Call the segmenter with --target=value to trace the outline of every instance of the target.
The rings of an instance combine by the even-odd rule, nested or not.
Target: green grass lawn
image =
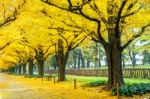
[[[85,83],[93,82],[97,81],[101,81],[102,80],[107,81],[107,77],[94,77],[80,76],[68,75],[66,76],[67,80],[72,80],[76,78],[77,80],[77,81]],[[134,78],[124,78],[125,83],[127,84],[140,83],[150,83],[150,79],[146,79]]]
[[[70,75],[66,75],[66,79],[70,81],[72,81],[76,78],[77,81],[84,83],[86,83],[98,81],[107,81],[108,78],[106,77],[97,77],[93,76],[95,77],[89,76],[82,76]],[[150,79],[135,78],[124,78],[124,80],[126,84],[129,84],[138,83],[136,84],[141,83],[150,83]],[[38,74],[35,74],[34,77],[38,77]],[[52,74],[52,75],[57,77],[57,74]],[[46,77],[48,74],[45,74]]]
[[[124,68],[150,68],[150,65],[143,65],[145,66],[142,65],[138,65],[134,67],[132,66],[127,66]]]
[[[89,76],[82,76],[70,75],[66,75],[67,80],[72,81],[76,78],[77,81],[83,83],[83,84],[86,83],[94,82],[99,81],[107,81],[108,78],[106,77],[97,77],[93,76],[95,77]],[[146,79],[136,78],[124,78],[124,80],[126,84],[129,84],[138,83],[136,84],[141,83],[150,83],[150,79]],[[38,74],[34,74],[33,78],[34,77],[38,77]],[[57,77],[57,74],[52,74],[52,75]],[[49,75],[50,74],[45,74],[45,76]]]

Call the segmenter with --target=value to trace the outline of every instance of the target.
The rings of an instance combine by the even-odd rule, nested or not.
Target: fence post
[[[53,77],[54,81],[54,85],[56,83],[55,76]]]
[[[120,99],[120,95],[119,88],[119,84],[117,82],[117,99]]]
[[[42,77],[42,83],[43,81],[43,75]]]
[[[74,89],[76,89],[76,77],[74,80]]]

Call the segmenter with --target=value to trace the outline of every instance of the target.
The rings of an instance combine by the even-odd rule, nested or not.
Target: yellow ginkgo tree
[[[24,46],[28,47],[30,52],[34,52],[33,57],[34,55],[34,58],[36,61],[38,67],[38,71],[39,77],[42,77],[44,74],[44,63],[49,56],[50,55],[54,52],[54,47],[53,42],[52,44],[48,35],[44,35],[48,33],[44,33],[43,31],[43,35],[40,31],[37,32],[40,32],[35,34],[37,35],[31,36],[31,39],[29,36],[25,37],[22,38],[20,42],[20,44],[22,44]],[[30,57],[28,61],[30,62],[32,57]],[[34,68],[28,68],[30,69],[28,70],[33,72],[33,70],[29,70]],[[31,35],[31,32],[30,33]]]
[[[45,16],[49,17],[51,21],[50,22],[50,26],[48,28],[50,33],[49,34],[49,35],[51,39],[51,44],[52,42],[54,46],[55,44],[55,51],[56,63],[58,67],[58,81],[62,81],[66,80],[65,73],[66,66],[69,54],[71,50],[73,50],[79,46],[90,36],[92,32],[88,32],[88,30],[87,30],[82,27],[81,28],[81,24],[77,24],[83,19],[81,18],[79,18],[78,21],[75,22],[72,16],[71,17],[68,13],[57,13],[55,12],[51,15],[52,12],[46,11],[45,9],[41,11]],[[68,20],[67,22],[63,20]],[[60,17],[59,16],[61,15],[64,15]],[[61,14],[59,15],[57,14]]]
[[[105,50],[105,51],[107,58],[108,66],[108,70],[109,74],[108,79],[107,89],[110,89],[117,86],[117,85],[121,86],[124,84],[122,70],[121,62],[122,52],[133,40],[140,36],[146,31],[147,31],[150,25],[149,7],[150,3],[149,0],[61,0],[61,2],[57,0],[40,0],[42,1],[49,5],[54,7],[61,10],[60,11],[56,13],[61,13],[61,11],[67,12],[74,15],[78,15],[77,20],[80,16],[81,17],[86,20],[88,20],[90,24],[94,23],[95,27],[91,29],[91,27],[87,28],[90,30],[94,30],[93,32],[92,39],[96,42],[98,42],[102,44]],[[130,33],[130,37],[129,37],[127,42],[123,42],[122,39],[124,35]]]

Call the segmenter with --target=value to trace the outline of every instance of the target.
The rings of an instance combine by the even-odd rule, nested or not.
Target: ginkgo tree
[[[58,67],[58,81],[62,81],[66,80],[65,73],[66,66],[69,55],[71,50],[75,49],[76,48],[80,45],[81,45],[85,38],[86,40],[86,37],[84,37],[72,36],[72,38],[65,36],[64,36],[60,34],[58,35],[62,36],[58,39],[58,41],[55,54],[56,58],[56,62]]]
[[[13,73],[17,73],[25,75],[27,74],[27,65],[28,67],[28,72],[29,76],[32,76],[33,74],[33,69],[34,63],[35,57],[34,59],[35,54],[34,51],[33,51],[27,46],[24,45],[19,43],[21,41],[19,40],[16,42],[14,42],[9,46],[3,50],[2,59],[4,62],[4,63],[9,65],[11,67],[7,68]]]
[[[50,34],[51,34],[51,42],[55,47],[55,53],[56,63],[58,67],[58,81],[62,81],[66,80],[65,73],[66,66],[68,58],[70,51],[76,48],[80,45],[81,45],[84,40],[88,37],[88,35],[84,36],[82,36],[86,34],[79,33],[81,34],[77,33],[76,33],[73,31],[69,31],[69,32],[64,30],[60,30],[59,28],[55,30],[57,31],[55,35],[53,29]]]
[[[49,25],[49,20],[41,12],[41,10],[43,6],[39,6],[41,3],[41,1],[38,2],[39,1],[35,0],[35,1],[31,0],[26,0],[26,2],[23,8],[22,7],[22,11],[20,14],[17,18],[11,25],[7,26],[7,31],[9,32],[13,27],[13,34],[16,34],[20,41],[18,43],[26,47],[28,47],[28,49],[26,52],[27,55],[25,56],[28,58],[27,60],[29,67],[29,74],[32,75],[33,75],[33,64],[36,62],[38,66],[39,74],[40,77],[44,76],[43,75],[44,62],[49,55],[51,50],[51,52],[53,52],[51,49],[51,45],[48,34],[48,30],[45,27]],[[20,51],[21,52],[22,52],[21,48]],[[33,7],[30,9],[28,8]]]
[[[44,37],[38,38],[39,35],[42,35],[40,34],[37,33],[36,36],[35,36],[31,38],[25,38],[25,37],[21,39],[20,44],[24,45],[22,46],[26,46],[31,50],[28,50],[34,52],[33,57],[35,59],[38,66],[38,71],[39,77],[42,77],[44,74],[44,63],[49,56],[50,55],[55,51],[53,51],[54,47],[54,46],[52,43],[51,44],[49,39],[46,39],[47,37],[49,38],[49,36],[45,35],[45,37],[43,34]],[[28,61],[30,62],[32,58],[31,56]],[[43,41],[43,38],[45,38],[45,39]],[[33,67],[32,70],[30,71],[33,71]]]
[[[8,69],[13,70],[13,73],[23,74],[26,74],[26,56],[25,58],[24,53],[20,52],[22,51],[15,48],[12,48],[15,46],[10,45],[12,46],[8,46],[10,47],[6,49],[8,50],[5,50],[4,54],[4,58],[3,56],[2,59],[4,62],[5,63],[9,64],[11,67]],[[23,69],[23,73],[22,72]]]
[[[70,54],[70,51],[76,48],[83,43],[83,41],[92,33],[87,33],[87,30],[83,29],[80,29],[81,27],[75,23],[72,19],[69,20],[72,22],[68,23],[63,21],[60,21],[61,25],[60,24],[59,26],[57,22],[54,23],[56,24],[54,27],[54,25],[49,27],[50,35],[52,39],[51,38],[51,42],[55,45],[55,51],[56,63],[58,67],[58,81],[62,81],[66,80],[65,73],[66,66],[69,54]],[[70,18],[70,16],[69,16],[64,18]],[[68,28],[73,28],[69,30]],[[78,27],[79,29],[76,28]]]
[[[40,64],[39,65],[43,64],[46,58],[49,54],[50,51],[48,50],[47,49],[48,53],[45,53],[46,50],[46,44],[49,44],[53,42],[53,44],[59,45],[58,40],[58,39],[63,41],[64,50],[63,52],[64,56],[61,60],[61,62],[64,62],[62,68],[65,68],[65,64],[66,64],[69,51],[77,47],[81,43],[82,43],[87,36],[90,36],[85,33],[82,32],[85,31],[83,32],[88,31],[80,27],[77,23],[73,21],[72,17],[68,14],[66,13],[64,17],[61,17],[65,19],[65,17],[69,18],[70,20],[71,21],[67,22],[56,20],[56,18],[52,20],[50,16],[49,17],[49,13],[45,12],[45,7],[47,8],[40,0],[35,2],[35,1],[26,0],[26,4],[23,9],[22,12],[15,22],[7,28],[10,31],[13,27],[13,31],[15,29],[17,30],[12,33],[21,32],[19,36],[24,38],[24,34],[26,36],[24,40],[21,40],[21,43],[25,46],[27,46],[32,49],[35,53],[35,57],[37,61],[37,63],[40,62]],[[43,53],[42,56],[45,57],[39,60],[39,53]],[[49,33],[47,32],[51,32],[49,36],[42,36],[42,34]],[[43,65],[41,66],[38,66],[42,68],[40,71],[42,72],[39,74],[43,75]],[[65,69],[59,69],[63,75],[64,75],[65,71]],[[48,37],[51,37],[51,41],[46,41],[44,40]],[[65,76],[61,76],[60,76],[62,80],[65,80]],[[59,55],[57,55],[57,52],[59,51],[56,51],[56,55],[59,59]],[[28,9],[29,7],[33,7],[33,9]],[[40,8],[36,5],[40,5],[41,4]],[[81,20],[83,19],[79,19],[78,24]],[[57,46],[55,50],[58,50],[58,48]],[[56,34],[55,36],[55,32],[57,32]],[[48,54],[45,56],[44,54]],[[75,27],[72,29],[70,28]],[[51,52],[53,52],[52,49]],[[62,32],[64,33],[59,33]],[[57,66],[60,67],[61,67],[61,66]],[[53,23],[53,27],[52,25]],[[65,30],[64,28],[65,26]],[[53,36],[53,40],[52,38]]]
[[[18,63],[21,64],[23,70],[23,74],[26,75],[27,73],[27,65],[28,67],[28,74],[29,76],[33,76],[33,70],[35,57],[33,56],[35,55],[34,51],[29,48],[26,46],[18,43],[18,45],[17,43],[14,47],[16,48],[12,48],[13,50],[11,51],[13,51],[17,54],[19,55],[17,57],[21,59],[22,63]]]
[[[110,89],[117,86],[117,85],[121,86],[124,84],[122,70],[121,62],[122,52],[132,41],[138,37],[140,37],[143,33],[147,31],[150,25],[150,24],[149,7],[146,7],[150,4],[149,0],[98,0],[62,0],[61,2],[56,0],[40,0],[42,1],[49,5],[68,13],[77,15],[79,16],[75,18],[81,17],[95,24],[94,32],[92,36],[92,39],[96,42],[98,42],[102,44],[105,50],[106,55],[107,57],[108,65],[108,69],[109,75],[108,80],[107,89]],[[126,42],[122,42],[123,35],[130,35],[128,41]],[[56,13],[60,13],[62,12],[58,12]],[[139,20],[137,23],[137,19]]]

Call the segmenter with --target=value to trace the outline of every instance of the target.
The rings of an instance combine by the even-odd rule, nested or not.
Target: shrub
[[[121,96],[127,96],[140,95],[147,93],[149,93],[150,91],[150,83],[140,83],[142,84],[137,84],[127,85],[120,87],[119,91]],[[113,95],[117,95],[117,90],[118,89],[114,88],[111,90],[112,94]]]
[[[107,82],[103,80],[99,81],[94,81],[87,83],[82,86],[86,87],[84,86],[90,87],[94,87],[98,86],[105,85]]]

